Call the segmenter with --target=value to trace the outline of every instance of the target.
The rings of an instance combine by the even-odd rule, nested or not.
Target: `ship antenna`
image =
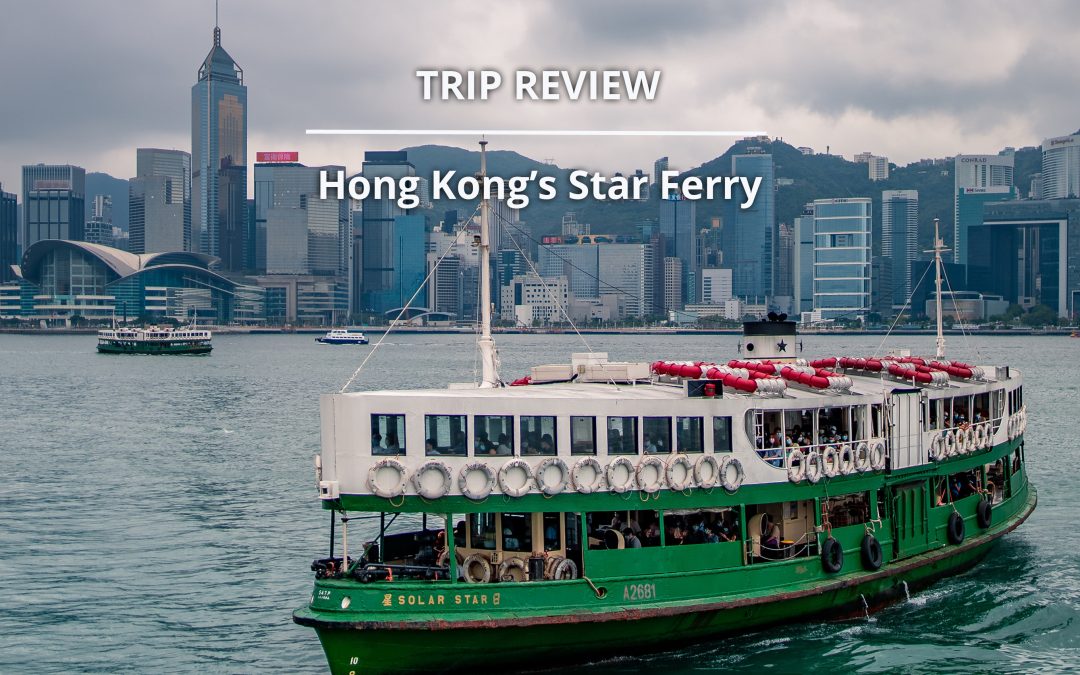
[[[926,252],[934,252],[936,295],[936,358],[945,358],[945,340],[943,332],[942,264],[941,253],[948,251],[945,247],[939,233],[939,219],[934,218],[934,247]]]
[[[481,388],[497,387],[501,384],[498,373],[498,356],[491,333],[492,305],[490,261],[490,203],[486,187],[487,168],[486,163],[486,140],[480,140],[480,180],[483,191],[480,218],[480,240],[479,244],[480,256],[479,265],[481,312],[481,334],[478,341],[482,370]]]

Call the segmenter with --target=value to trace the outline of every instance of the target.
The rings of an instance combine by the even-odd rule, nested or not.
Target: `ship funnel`
[[[739,354],[746,359],[793,360],[797,358],[802,346],[798,339],[795,322],[787,320],[786,314],[775,314],[770,312],[768,318],[757,321],[748,321],[743,323],[743,336],[739,344]]]

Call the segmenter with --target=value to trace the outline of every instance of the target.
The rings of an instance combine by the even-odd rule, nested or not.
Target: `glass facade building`
[[[887,300],[894,306],[904,306],[911,294],[911,264],[918,256],[918,192],[914,190],[887,190],[882,192],[882,239],[881,250],[882,256],[890,260],[891,281],[891,297]]]
[[[319,173],[324,170],[332,174],[345,169],[340,166],[308,167],[298,163],[257,163],[255,167],[254,233],[255,271],[260,274],[343,275],[343,250],[346,246],[345,233],[348,226],[348,200],[319,199]]]
[[[733,268],[733,293],[738,298],[760,298],[773,294],[773,252],[776,246],[775,187],[775,172],[772,154],[746,154],[732,156],[732,175],[762,179],[753,206],[743,210],[740,205],[745,200],[741,190],[735,189],[732,201],[728,202],[723,241],[723,266]]]
[[[129,248],[136,253],[191,250],[192,225],[191,170],[191,154],[182,151],[147,148],[139,148],[136,152],[136,176],[129,180]]]
[[[45,239],[59,239],[82,240],[85,235],[85,170],[78,166],[37,164],[22,166],[23,233],[21,245],[23,252],[37,241]]]
[[[221,45],[220,29],[215,26],[213,46],[198,71],[198,81],[192,88],[192,145],[191,168],[192,194],[192,249],[221,258],[223,267],[231,271],[240,271],[243,265],[243,237],[245,230],[247,191],[247,89],[243,82],[243,71]]]
[[[14,273],[11,269],[11,265],[18,263],[18,217],[17,198],[14,193],[5,192],[0,184],[0,283],[8,281],[14,278]]]
[[[963,265],[967,265],[969,261],[969,249],[970,233],[973,229],[982,225],[984,205],[988,203],[1017,199],[1017,190],[1010,186],[992,186],[990,187],[976,187],[958,188],[955,198],[954,261]]]
[[[1010,150],[996,155],[957,155],[954,160],[954,218],[953,241],[953,262],[964,263],[966,256],[966,236],[960,223],[961,207],[959,196],[962,189],[969,188],[979,189],[1009,187],[1013,186],[1015,156]]]
[[[421,269],[426,265],[426,241],[423,236],[423,222],[420,226],[421,236],[417,238],[414,231],[415,221],[407,219],[400,221],[409,231],[400,234],[396,232],[398,217],[411,215],[411,210],[401,209],[394,199],[371,197],[363,199],[360,227],[353,229],[353,260],[352,285],[353,311],[383,313],[402,306],[398,301],[401,296],[402,277],[395,266],[401,261],[411,265],[418,263]],[[370,151],[366,152],[361,172],[369,180],[384,177],[399,178],[416,175],[405,151]],[[415,289],[414,285],[405,297],[406,302]],[[418,298],[419,307],[427,304]]]
[[[681,261],[681,296],[685,302],[692,303],[697,301],[697,290],[699,275],[697,247],[699,235],[696,226],[696,201],[684,200],[677,194],[672,194],[660,201],[660,228],[665,248],[661,257],[675,257]]]
[[[872,204],[870,198],[839,198],[814,201],[814,310],[820,310],[823,319],[853,319],[865,316],[870,311],[871,297]]]

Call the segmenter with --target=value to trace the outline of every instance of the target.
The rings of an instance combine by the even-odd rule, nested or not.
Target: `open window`
[[[467,456],[467,424],[465,415],[425,415],[425,455],[430,456]]]
[[[398,414],[371,414],[371,441],[372,455],[387,456],[405,455],[405,416]]]

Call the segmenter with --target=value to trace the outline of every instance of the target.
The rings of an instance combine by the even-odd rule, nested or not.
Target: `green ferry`
[[[1026,472],[1024,438],[1027,421],[1020,372],[1007,366],[971,365],[943,359],[944,341],[939,338],[937,356],[922,358],[900,351],[882,357],[830,356],[814,360],[800,359],[795,324],[777,316],[745,324],[739,359],[722,362],[667,360],[622,364],[597,353],[573,354],[570,363],[538,366],[511,386],[503,384],[490,334],[490,305],[480,320],[481,382],[438,389],[336,393],[320,398],[322,450],[315,462],[320,501],[329,515],[329,552],[311,564],[316,577],[310,601],[292,617],[317,631],[332,673],[441,672],[490,667],[521,671],[651,651],[778,623],[865,614],[977,563],[1034,511],[1037,496]],[[481,215],[480,264],[487,264],[487,203]]]
[[[210,331],[191,327],[181,328],[169,328],[150,327],[146,328],[117,328],[98,331],[97,352],[116,354],[209,354],[212,349],[212,335]]]

